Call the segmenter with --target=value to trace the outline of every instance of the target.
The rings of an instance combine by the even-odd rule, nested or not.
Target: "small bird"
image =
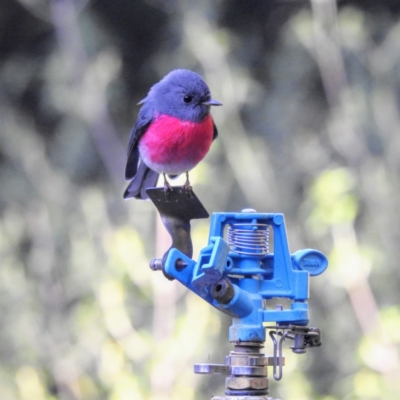
[[[210,114],[210,106],[222,106],[219,101],[212,99],[209,88],[199,75],[191,71],[183,69],[177,69],[172,71],[152,87],[146,97],[137,104],[142,105],[139,114],[138,119],[131,132],[128,147],[128,154],[125,177],[130,182],[124,194],[124,198],[148,199],[146,189],[156,186],[159,174],[163,174],[164,180],[164,190],[167,192],[172,189],[166,177],[174,178],[182,173],[186,173],[186,181],[183,187],[190,193],[189,172],[205,157],[218,133],[216,126]]]

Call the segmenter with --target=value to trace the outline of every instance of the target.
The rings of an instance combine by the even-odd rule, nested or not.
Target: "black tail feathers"
[[[141,199],[148,199],[148,196],[146,192],[147,188],[156,186],[159,175],[158,173],[150,169],[146,164],[142,162],[139,166],[136,174],[132,181],[129,184],[124,194],[124,199],[132,198]]]

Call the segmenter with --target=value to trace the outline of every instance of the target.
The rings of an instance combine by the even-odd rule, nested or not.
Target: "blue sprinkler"
[[[287,338],[293,340],[292,351],[299,354],[305,352],[307,347],[321,346],[320,329],[308,327],[309,319],[308,299],[309,295],[309,277],[318,275],[325,271],[328,265],[327,258],[320,251],[308,249],[290,254],[283,213],[259,213],[252,209],[246,209],[236,213],[219,212],[212,215],[208,243],[201,251],[197,261],[192,259],[192,244],[190,234],[190,219],[209,217],[208,213],[193,193],[189,196],[177,187],[166,196],[163,189],[148,189],[147,193],[159,211],[164,224],[171,236],[173,244],[162,259],[153,259],[149,266],[154,270],[162,270],[168,279],[176,279],[211,305],[233,318],[229,331],[229,340],[235,347],[226,358],[225,364],[195,364],[194,372],[204,374],[227,374],[225,397],[215,396],[211,400],[273,400],[268,396],[268,366],[273,367],[273,375],[276,380],[281,380],[284,360],[282,351],[283,343]],[[273,343],[273,356],[267,357],[261,351],[264,346],[267,330]],[[280,303],[285,298],[286,308],[276,303],[272,310],[267,304],[279,299]]]

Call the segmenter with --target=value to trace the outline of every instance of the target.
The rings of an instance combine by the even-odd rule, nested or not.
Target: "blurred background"
[[[189,68],[203,75],[214,96],[225,105],[212,110],[220,135],[204,161],[191,173],[191,183],[208,211],[238,211],[249,206],[260,212],[284,212],[292,251],[311,247],[325,252],[331,263],[326,273],[311,280],[311,326],[318,326],[323,331],[323,346],[295,356],[287,347],[283,380],[277,383],[271,378],[271,396],[289,400],[397,399],[400,392],[400,134],[400,3],[395,0],[309,0],[211,0],[192,2],[181,0],[1,0],[0,7],[0,399],[4,400],[134,400],[205,399],[223,392],[224,378],[193,375],[193,363],[208,362],[222,363],[231,348],[228,342],[229,319],[177,284],[148,269],[149,259],[162,255],[171,244],[151,202],[122,199],[127,140],[140,108],[136,105],[162,76],[174,68]],[[195,254],[206,245],[209,220],[198,220],[192,224]]]

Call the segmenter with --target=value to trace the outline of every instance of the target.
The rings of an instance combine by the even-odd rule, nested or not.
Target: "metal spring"
[[[236,223],[228,226],[227,238],[231,251],[232,251],[238,254],[253,256],[263,256],[269,253],[269,225],[265,224],[249,223]]]

